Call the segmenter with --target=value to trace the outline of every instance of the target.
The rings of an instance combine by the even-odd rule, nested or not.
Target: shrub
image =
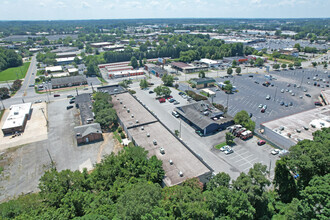
[[[206,100],[208,99],[204,96],[197,94],[193,91],[189,90],[184,91],[187,92],[185,93],[196,101]]]
[[[122,132],[120,133],[121,139],[125,139],[126,137],[126,135]]]
[[[122,127],[118,127],[118,133],[121,133],[123,131]]]

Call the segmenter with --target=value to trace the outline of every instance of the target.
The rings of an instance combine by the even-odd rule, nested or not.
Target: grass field
[[[19,80],[25,78],[25,76],[30,64],[30,62],[27,62],[22,65],[23,66],[17,67],[9,68],[1,72],[0,73],[0,82],[3,81],[16,80],[18,75]]]

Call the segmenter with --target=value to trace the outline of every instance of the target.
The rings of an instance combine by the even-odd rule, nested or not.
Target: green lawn
[[[1,72],[0,73],[0,81],[15,80],[17,79],[17,75],[19,79],[21,79],[25,78],[25,76],[30,64],[30,62],[27,62],[22,65],[23,66],[17,67],[9,68]]]
[[[213,146],[217,149],[221,149],[220,148],[226,145],[226,142],[222,142],[224,143],[221,143],[217,145]]]

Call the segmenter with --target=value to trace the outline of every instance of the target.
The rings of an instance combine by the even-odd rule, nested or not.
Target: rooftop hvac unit
[[[147,133],[147,137],[150,137],[150,135],[151,134]]]
[[[134,115],[132,113],[131,117],[134,118]]]
[[[124,105],[124,108],[126,108],[126,105]]]
[[[127,109],[127,112],[130,113],[130,109]]]
[[[138,119],[137,121],[136,119],[136,123],[139,123]]]
[[[80,136],[82,134],[78,133],[77,132],[76,136]]]
[[[173,165],[173,161],[171,160],[169,160],[169,164],[172,165]]]
[[[120,104],[122,104],[122,101],[120,101]]]
[[[160,151],[161,154],[165,154],[165,152],[164,147],[163,149],[161,146]]]
[[[119,100],[119,98],[116,99]]]
[[[179,171],[178,175],[181,177],[183,177],[183,172],[181,171]]]
[[[144,127],[142,125],[141,130],[144,130]]]

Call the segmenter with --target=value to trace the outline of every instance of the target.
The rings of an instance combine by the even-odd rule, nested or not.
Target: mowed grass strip
[[[15,80],[17,79],[17,75],[19,80],[25,78],[25,76],[29,67],[30,63],[31,62],[26,62],[21,66],[17,67],[9,68],[5,70],[0,72],[0,81]]]

